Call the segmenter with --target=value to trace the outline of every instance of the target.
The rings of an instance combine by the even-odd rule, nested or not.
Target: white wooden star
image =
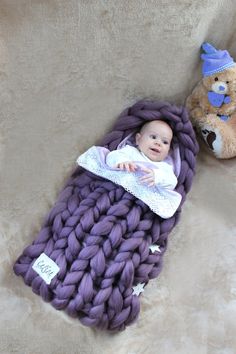
[[[161,246],[157,245],[153,244],[154,245],[150,245],[149,248],[153,254],[154,252],[155,254],[155,251],[161,252],[160,247]]]
[[[145,283],[138,283],[137,285],[132,287],[133,291],[132,295],[137,295],[138,297],[140,293],[144,292],[144,289]]]

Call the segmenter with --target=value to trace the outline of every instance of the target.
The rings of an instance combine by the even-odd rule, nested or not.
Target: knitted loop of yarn
[[[179,219],[181,207],[190,188],[194,173],[196,155],[198,151],[198,147],[193,129],[188,117],[186,109],[168,103],[142,100],[127,109],[120,115],[111,132],[107,134],[100,144],[113,151],[129,133],[137,130],[148,121],[161,119],[167,121],[173,130],[175,142],[179,144],[181,163],[181,168],[177,186],[175,190],[182,195],[182,201],[180,206],[173,217],[165,220],[153,213],[144,203],[125,191],[122,187],[89,172],[78,166],[70,177],[59,196],[54,206],[46,217],[41,230],[33,243],[25,249],[14,265],[14,270],[17,275],[21,275],[27,285],[32,287],[33,291],[59,310],[64,310],[73,317],[79,318],[84,325],[115,331],[122,330],[137,319],[140,309],[140,300],[138,296],[132,294],[132,287],[140,282],[147,284],[150,279],[157,277],[161,270],[163,256],[167,247],[168,235]],[[58,264],[60,271],[52,280],[49,286],[32,268],[32,265],[42,252]],[[161,252],[151,253],[149,247],[152,243],[159,245]]]

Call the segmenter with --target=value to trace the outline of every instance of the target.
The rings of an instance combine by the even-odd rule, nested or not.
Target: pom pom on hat
[[[235,63],[233,59],[230,55],[227,50],[217,50],[215,47],[208,43],[202,43],[202,48],[205,53],[201,54],[201,58],[203,61],[202,72],[204,77],[207,76],[213,75],[215,73],[224,71],[226,69],[235,65]]]

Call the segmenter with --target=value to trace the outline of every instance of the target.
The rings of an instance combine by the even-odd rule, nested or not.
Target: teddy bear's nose
[[[220,84],[219,89],[220,91],[224,91],[225,89],[225,87],[221,85]]]

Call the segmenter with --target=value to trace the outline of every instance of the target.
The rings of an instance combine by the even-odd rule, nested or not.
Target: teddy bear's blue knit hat
[[[235,65],[235,63],[233,59],[230,55],[227,50],[217,50],[215,47],[208,43],[202,43],[202,48],[205,53],[201,54],[201,58],[203,61],[202,72],[204,77],[209,76],[215,73],[224,71],[226,69]]]

